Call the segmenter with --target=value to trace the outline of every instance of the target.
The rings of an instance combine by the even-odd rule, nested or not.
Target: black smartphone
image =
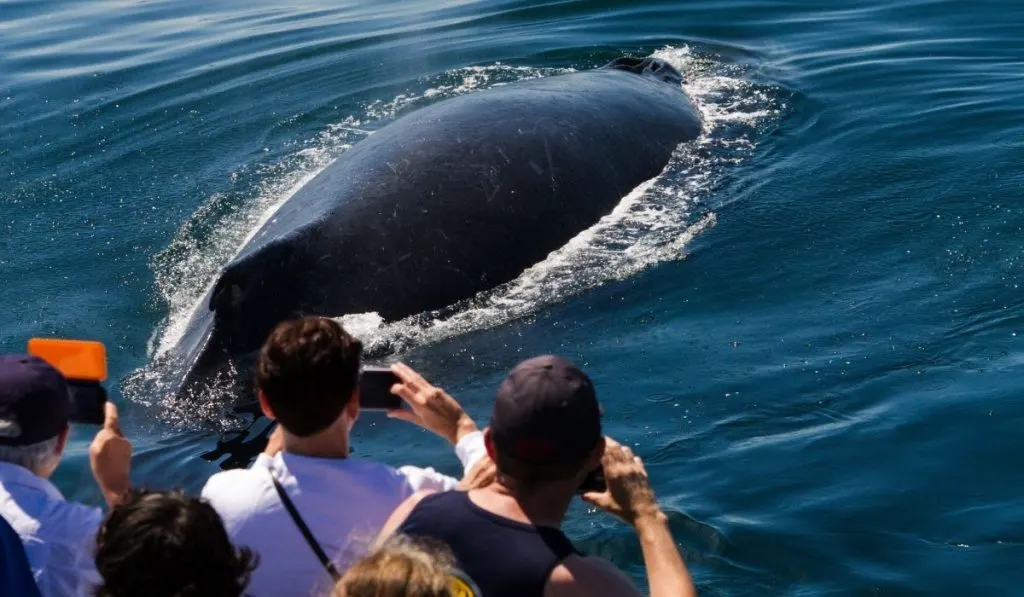
[[[359,402],[360,408],[370,410],[389,410],[402,408],[403,402],[401,397],[391,392],[391,387],[399,381],[398,377],[387,367],[364,367],[361,373],[359,385]]]
[[[591,492],[604,492],[607,488],[604,473],[603,466],[599,466],[589,472],[587,476],[576,491],[580,494]]]
[[[107,394],[103,386],[97,382],[87,381],[69,380],[69,388],[71,396],[72,406],[70,417],[70,422],[75,423],[95,425],[103,425],[105,418],[105,404],[108,399]]]

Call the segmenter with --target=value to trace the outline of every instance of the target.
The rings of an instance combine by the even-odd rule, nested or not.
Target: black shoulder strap
[[[282,503],[288,512],[297,527],[303,535],[308,544],[332,578],[336,582],[340,579],[341,575],[337,569],[324,552],[301,517],[282,486],[271,471],[271,476],[273,483]]]

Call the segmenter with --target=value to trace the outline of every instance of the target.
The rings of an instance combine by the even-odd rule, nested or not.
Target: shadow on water
[[[208,462],[217,463],[222,469],[243,468],[248,467],[259,453],[266,447],[269,437],[275,426],[274,422],[262,416],[258,402],[251,401],[233,408],[232,412],[239,417],[252,420],[246,427],[228,431],[221,434],[217,440],[214,448],[198,455]]]

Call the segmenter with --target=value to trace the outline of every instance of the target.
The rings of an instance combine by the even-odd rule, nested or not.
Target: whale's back
[[[255,350],[276,322],[298,313],[332,315],[374,312],[389,320],[448,306],[511,280],[608,214],[624,195],[661,172],[680,143],[695,138],[701,130],[696,111],[678,83],[617,69],[596,70],[519,82],[449,99],[407,114],[360,141],[291,197],[227,266],[210,294],[208,306],[213,312],[211,344],[227,354]]]

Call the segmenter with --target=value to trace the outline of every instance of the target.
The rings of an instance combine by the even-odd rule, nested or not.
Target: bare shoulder
[[[407,514],[427,496],[437,493],[437,490],[427,489],[423,489],[415,492],[406,499],[395,511],[396,512],[405,509],[406,513]]]
[[[553,570],[545,589],[544,597],[579,597],[591,595],[603,595],[611,597],[642,597],[642,594],[628,577],[612,563],[602,558],[571,555]]]
[[[379,545],[389,537],[394,534],[401,525],[408,517],[416,506],[426,497],[435,493],[433,490],[420,490],[415,492],[407,498],[392,511],[384,525],[381,529],[375,542],[375,545]]]

